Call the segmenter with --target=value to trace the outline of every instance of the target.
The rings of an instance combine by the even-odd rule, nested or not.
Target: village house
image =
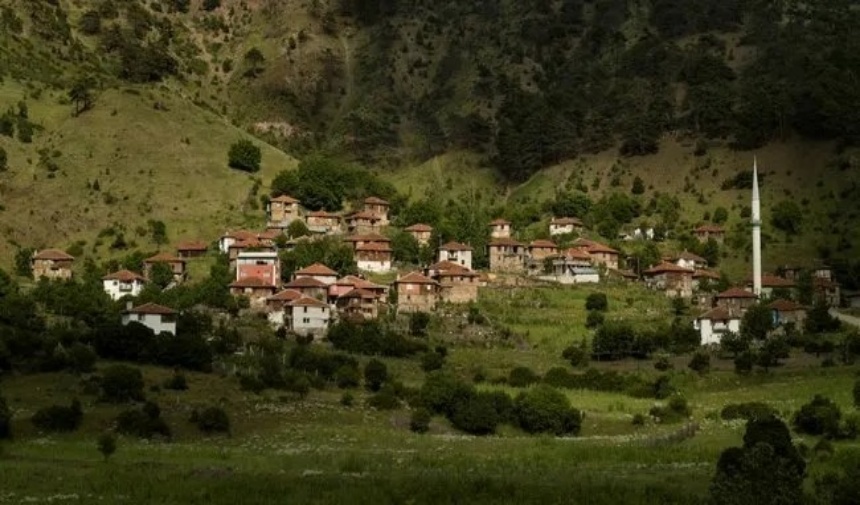
[[[403,276],[398,276],[394,283],[394,287],[397,295],[397,311],[409,313],[416,312],[431,312],[435,307],[438,300],[439,283],[417,272],[412,272]]]
[[[470,270],[472,269],[473,248],[468,245],[453,241],[445,244],[439,248],[438,259],[439,262],[450,261]]]
[[[700,256],[685,250],[670,259],[671,262],[680,267],[691,270],[708,268],[708,261]]]
[[[804,323],[806,319],[807,312],[805,307],[793,301],[783,299],[779,299],[770,303],[768,306],[772,311],[774,324],[775,327],[785,329],[788,325],[792,325],[797,332],[802,332],[804,327]]]
[[[573,242],[573,245],[582,249],[591,256],[595,264],[602,265],[609,269],[617,270],[619,267],[620,252],[602,243],[580,238]]]
[[[164,264],[168,266],[173,276],[173,282],[180,283],[184,281],[186,274],[186,260],[172,255],[172,254],[166,252],[155,255],[144,260],[144,275],[148,280],[152,280],[152,271],[155,265],[160,264]]]
[[[640,278],[634,271],[626,269],[606,269],[605,274],[607,279],[615,281],[628,282],[632,282],[636,281]]]
[[[431,239],[433,228],[429,225],[418,223],[405,228],[405,232],[409,234],[422,246],[428,246]]]
[[[727,310],[732,314],[742,315],[749,307],[754,306],[758,299],[756,295],[752,292],[734,287],[715,295],[715,300],[716,306]]]
[[[267,207],[268,222],[267,227],[271,229],[283,229],[288,227],[290,223],[297,219],[301,219],[301,208],[298,200],[286,195],[280,195],[269,200]]]
[[[238,253],[235,261],[236,269],[235,281],[241,281],[245,279],[255,278],[260,279],[267,285],[276,287],[280,284],[281,278],[280,261],[276,252],[269,251],[243,251]]]
[[[387,293],[388,287],[379,285],[357,276],[349,275],[338,280],[329,286],[328,294],[329,300],[333,301],[345,294],[355,289],[360,289],[374,294],[381,304],[387,302]]]
[[[723,243],[725,236],[725,230],[719,226],[711,224],[704,224],[694,229],[693,233],[699,241],[703,243],[708,242],[708,240],[712,238],[717,242],[721,244]]]
[[[551,258],[552,268],[551,274],[544,275],[540,279],[558,282],[562,284],[598,283],[601,279],[598,271],[592,267],[592,259],[590,255],[581,249],[575,248],[569,248],[558,255]]]
[[[314,263],[314,264],[296,271],[293,275],[293,280],[307,277],[315,279],[327,285],[332,285],[338,280],[338,276],[337,272],[320,263]]]
[[[425,272],[426,276],[438,282],[440,287],[439,294],[440,301],[454,304],[469,303],[477,300],[480,275],[458,264],[448,261],[442,261],[428,267]]]
[[[278,239],[282,237],[287,238],[283,230],[279,229],[268,229],[261,232],[257,233],[256,238],[266,246],[270,248],[275,249],[277,245]]]
[[[491,231],[491,238],[510,238],[512,231],[511,226],[511,222],[504,219],[497,219],[489,223]]]
[[[490,272],[500,272],[519,273],[524,271],[526,266],[527,250],[525,245],[515,240],[508,238],[494,238],[488,244]]]
[[[262,308],[266,303],[267,298],[275,294],[278,286],[258,277],[245,277],[231,283],[229,287],[231,295],[236,296],[243,296],[248,298],[252,308]]]
[[[177,252],[179,257],[187,259],[190,258],[195,258],[205,256],[208,250],[208,244],[201,241],[188,241],[179,243],[176,247]]]
[[[643,274],[647,287],[651,289],[663,291],[669,297],[692,298],[693,292],[693,280],[694,270],[686,268],[667,262],[663,262],[644,271]]]
[[[712,291],[720,280],[720,274],[711,270],[703,269],[698,269],[693,274],[693,291]]]
[[[549,231],[550,235],[553,236],[569,234],[580,233],[584,227],[584,225],[580,219],[573,217],[553,217],[550,222]]]
[[[303,277],[294,280],[288,283],[284,284],[283,288],[285,289],[298,291],[304,296],[314,298],[320,300],[327,300],[328,296],[328,285],[312,277]]]
[[[390,204],[386,201],[374,196],[364,199],[364,211],[378,217],[380,221],[379,226],[389,226],[389,214]]]
[[[286,289],[268,297],[265,302],[266,306],[267,318],[272,326],[279,328],[286,326],[286,308],[289,303],[305,297],[300,291],[290,289]]]
[[[127,325],[132,322],[136,322],[142,324],[151,330],[157,335],[161,333],[167,333],[176,336],[176,327],[177,313],[172,309],[153,303],[147,303],[133,308],[130,301],[127,305],[127,309],[123,314],[121,320],[122,324]]]
[[[369,320],[378,318],[380,301],[378,296],[373,292],[364,289],[354,288],[341,295],[336,299],[335,304],[341,318],[347,319]]]
[[[383,221],[381,217],[373,213],[365,211],[362,211],[351,214],[346,217],[347,231],[352,234],[366,234],[377,233],[381,230]]]
[[[359,269],[365,271],[379,273],[387,272],[391,270],[392,254],[392,249],[389,243],[364,243],[355,247],[355,259]]]
[[[341,218],[338,214],[330,213],[324,210],[309,212],[306,217],[306,223],[309,231],[316,234],[336,234],[341,233]]]
[[[791,296],[791,294],[796,287],[795,282],[775,275],[763,274],[761,277],[761,294],[762,298],[772,298],[775,294],[783,296]],[[749,290],[753,290],[753,280],[751,276],[747,280],[745,285]]]
[[[46,278],[50,280],[67,280],[72,278],[72,265],[75,258],[61,250],[55,249],[46,249],[37,252],[32,256],[31,263],[32,274],[34,279]]]
[[[841,286],[836,282],[823,277],[813,276],[813,287],[815,299],[822,301],[827,305],[831,307],[838,307],[841,303]]]
[[[528,245],[528,253],[532,261],[542,263],[546,258],[558,255],[558,247],[554,242],[547,240],[535,240]]]
[[[103,277],[103,289],[109,295],[112,300],[118,300],[126,296],[137,297],[143,289],[146,282],[145,278],[139,274],[128,270],[120,270]]]
[[[700,345],[720,344],[722,339],[725,334],[730,333],[736,334],[740,332],[741,320],[741,316],[722,307],[716,307],[698,317],[694,322],[694,328],[700,332]]]
[[[241,253],[258,252],[276,253],[276,247],[267,241],[261,240],[255,237],[255,238],[246,239],[234,241],[229,247],[228,252],[228,256],[231,268],[236,268],[236,261]]]
[[[286,316],[285,317],[286,327],[291,331],[297,334],[304,335],[314,335],[323,334],[328,327],[331,320],[331,307],[326,303],[311,297],[301,297],[303,298],[287,303],[285,307]]]
[[[257,233],[246,230],[227,231],[219,240],[219,251],[224,254],[228,254],[231,246],[238,241],[242,241],[257,240]]]

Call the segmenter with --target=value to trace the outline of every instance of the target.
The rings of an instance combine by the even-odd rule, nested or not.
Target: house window
[[[310,319],[308,318],[303,318],[303,322],[304,324],[308,324],[310,323]]]
[[[145,317],[144,314],[137,314],[137,320],[140,321],[144,321]]]
[[[306,313],[308,312],[308,308],[307,307],[303,307],[303,312]]]

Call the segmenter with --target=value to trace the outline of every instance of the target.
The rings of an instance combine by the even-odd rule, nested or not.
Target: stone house
[[[391,270],[392,256],[392,249],[389,243],[366,243],[355,247],[355,259],[359,269],[365,271],[379,273],[387,272]]]
[[[705,269],[698,269],[693,274],[693,289],[694,291],[708,290],[714,290],[717,284],[720,280],[720,274],[711,270]]]
[[[572,244],[586,252],[592,257],[594,264],[602,265],[609,269],[617,270],[619,267],[620,252],[604,244],[586,239],[578,239]]]
[[[644,271],[643,274],[647,287],[651,289],[663,291],[669,297],[692,298],[693,292],[693,280],[694,270],[686,268],[667,262],[663,262]]]
[[[788,324],[792,324],[797,332],[802,332],[807,314],[806,308],[795,302],[783,299],[778,299],[769,304],[768,308],[772,309],[774,324],[777,328],[783,327]]]
[[[698,317],[694,322],[694,328],[700,332],[700,345],[720,344],[723,336],[727,333],[734,333],[736,334],[740,332],[741,316],[722,307],[716,307]]]
[[[473,248],[468,245],[453,241],[440,246],[438,254],[438,261],[442,262],[448,261],[470,270],[472,269]]]
[[[379,226],[389,226],[389,215],[390,203],[384,200],[374,196],[364,199],[364,212],[377,216],[379,219]]]
[[[341,217],[337,214],[327,212],[322,210],[308,213],[306,217],[306,224],[310,232],[317,234],[337,234],[342,232]]]
[[[313,278],[322,282],[327,285],[332,285],[338,280],[338,276],[337,272],[320,263],[314,263],[314,264],[296,271],[293,276],[294,279],[298,279],[306,277]]]
[[[281,195],[270,199],[267,206],[268,228],[273,229],[283,229],[288,227],[291,222],[301,218],[301,208],[299,200],[286,195]]]
[[[387,286],[378,285],[360,277],[349,275],[337,280],[335,283],[329,286],[328,294],[329,300],[336,300],[341,296],[355,289],[360,289],[374,294],[381,303],[387,302]]]
[[[286,308],[289,303],[303,298],[305,296],[299,291],[287,289],[268,297],[265,301],[266,306],[267,318],[274,327],[279,328],[286,326]]]
[[[717,242],[721,244],[723,243],[725,236],[725,231],[721,226],[710,224],[703,224],[693,230],[693,233],[699,241],[703,243],[712,238]]]
[[[570,248],[551,258],[552,273],[541,276],[541,279],[566,284],[599,283],[600,279],[600,275],[598,271],[592,267],[592,259],[590,255],[584,251],[578,248]]]
[[[491,231],[490,236],[495,239],[502,238],[510,238],[512,231],[511,226],[511,222],[504,219],[496,219],[489,224]]]
[[[431,239],[433,228],[429,225],[418,223],[405,228],[405,232],[409,233],[421,246],[428,246]]]
[[[234,231],[229,231],[220,237],[218,244],[220,252],[224,254],[228,254],[231,246],[238,241],[248,241],[257,239],[257,233],[246,230],[236,230]]]
[[[377,318],[379,314],[380,299],[375,293],[364,289],[354,288],[338,297],[335,302],[336,307],[340,316],[344,318],[351,318],[368,320]]]
[[[438,300],[439,283],[417,272],[412,272],[404,276],[400,276],[395,280],[394,285],[397,295],[397,311],[409,313],[422,311],[427,312],[434,310]]]
[[[383,225],[383,218],[376,214],[366,211],[362,211],[348,215],[346,218],[347,232],[353,234],[365,234],[378,233],[381,229]]]
[[[176,327],[177,313],[173,310],[167,307],[152,303],[148,303],[135,307],[129,302],[127,306],[127,310],[123,313],[121,320],[123,325],[127,325],[131,322],[136,322],[141,324],[152,330],[156,335],[165,332],[176,336]]]
[[[199,241],[187,241],[179,243],[176,247],[177,252],[179,257],[187,259],[205,256],[209,247],[205,242]]]
[[[308,297],[315,298],[319,300],[327,300],[328,296],[328,285],[312,277],[301,277],[303,278],[298,278],[288,283],[284,284],[283,288],[287,290],[294,290],[300,292],[303,296]]]
[[[243,251],[238,253],[235,261],[236,271],[235,281],[240,281],[251,278],[258,278],[268,285],[277,287],[281,282],[281,266],[279,258],[276,252],[266,251]]]
[[[127,270],[121,270],[102,277],[104,291],[110,296],[112,300],[118,300],[126,296],[137,297],[145,286],[146,280],[143,276],[134,272]]]
[[[529,244],[528,253],[531,259],[536,262],[543,262],[544,259],[558,254],[558,247],[554,242],[547,240],[535,240]]]
[[[72,265],[75,258],[61,250],[55,249],[46,249],[34,253],[31,260],[31,268],[34,279],[46,278],[50,280],[67,280],[72,278]]]
[[[297,300],[289,302],[285,307],[286,314],[285,319],[286,325],[288,329],[295,333],[303,335],[314,335],[323,334],[328,327],[331,320],[331,307],[326,303],[311,297],[303,297]]]
[[[750,291],[738,288],[731,288],[721,293],[715,295],[715,302],[717,307],[725,309],[734,314],[742,314],[750,307],[756,304],[758,299],[756,295]]]
[[[249,299],[252,308],[260,308],[264,307],[268,298],[275,294],[277,290],[277,286],[258,277],[245,277],[231,283],[229,287],[231,295],[236,296],[244,296]]]
[[[471,270],[450,261],[443,261],[430,266],[425,271],[426,276],[433,279],[439,283],[439,298],[441,302],[457,304],[469,303],[477,300],[480,276]]]
[[[186,260],[172,255],[172,254],[164,252],[155,255],[144,260],[144,275],[148,280],[152,280],[152,273],[153,267],[157,264],[167,264],[173,275],[173,281],[177,283],[184,282],[186,275]]]
[[[550,222],[549,230],[550,236],[554,236],[561,235],[579,233],[583,230],[584,225],[580,219],[573,217],[553,217]]]
[[[813,289],[816,300],[820,300],[829,306],[834,307],[840,306],[841,302],[841,286],[836,282],[823,277],[813,276]]]
[[[515,240],[508,238],[493,238],[488,245],[490,271],[495,272],[502,272],[517,273],[524,272],[526,267],[527,249],[524,244]]]
[[[692,270],[699,269],[703,269],[708,267],[708,261],[702,257],[685,250],[674,256],[670,261],[676,265],[683,268]]]

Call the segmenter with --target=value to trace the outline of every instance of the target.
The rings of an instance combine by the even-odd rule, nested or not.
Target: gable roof
[[[758,297],[755,294],[751,292],[737,287],[734,287],[716,295],[716,298],[739,298],[754,299]]]
[[[416,272],[411,272],[395,280],[395,284],[437,284],[437,282],[427,277],[420,273]]]
[[[365,289],[355,288],[337,298],[342,299],[349,299],[353,298],[370,299],[377,299],[377,294]]]
[[[702,278],[706,278],[710,279],[719,280],[720,278],[720,274],[716,272],[710,270],[704,269],[697,269],[694,273],[693,277],[697,279]]]
[[[355,288],[369,290],[386,290],[385,286],[375,284],[365,279],[353,275],[349,275],[337,280],[334,285],[343,286],[352,286]]]
[[[314,298],[304,296],[297,300],[289,302],[288,305],[298,307],[329,307],[328,304]]]
[[[440,247],[440,250],[449,251],[473,251],[472,247],[466,244],[461,243],[454,241],[450,241]]]
[[[436,272],[436,276],[441,277],[476,277],[480,275],[468,269],[457,265],[460,268],[452,268],[440,269]]]
[[[304,296],[301,292],[291,289],[285,289],[267,298],[268,301],[291,301],[300,299]]]
[[[279,196],[271,198],[269,202],[275,202],[291,204],[300,203],[300,201],[290,196],[286,195],[279,195]]]
[[[208,244],[202,241],[185,241],[187,242],[182,242],[177,245],[176,248],[179,251],[204,251],[208,250]]]
[[[371,196],[364,199],[364,203],[366,204],[377,205],[390,206],[389,202],[375,196]]]
[[[782,299],[778,299],[769,304],[768,307],[774,310],[781,312],[791,312],[807,310],[803,306],[795,302],[788,300]]]
[[[366,243],[360,245],[355,248],[356,252],[390,252],[394,249],[387,243]]]
[[[344,241],[349,242],[379,242],[390,243],[391,239],[383,235],[376,233],[371,233],[369,234],[362,234],[352,235],[345,238],[344,237]]]
[[[412,232],[432,232],[433,228],[431,226],[421,223],[417,223],[405,228],[405,231]]]
[[[314,211],[307,214],[307,217],[322,218],[327,218],[340,219],[340,215],[322,210]]]
[[[302,277],[294,280],[284,285],[285,288],[326,288],[329,286],[327,284],[319,280],[312,277]]]
[[[562,256],[571,259],[577,259],[590,261],[592,258],[590,254],[584,250],[580,248],[576,247],[571,247],[562,252]]]
[[[526,245],[511,238],[495,238],[490,241],[488,245],[491,247],[495,247],[512,246],[523,247]]]
[[[615,255],[620,255],[620,252],[606,245],[596,242],[592,242],[592,244],[584,247],[584,248],[589,254],[599,253]]]
[[[257,277],[245,277],[247,278],[240,279],[230,284],[230,288],[266,288],[275,289],[276,286],[267,282],[261,278]]]
[[[684,250],[673,257],[673,261],[681,260],[694,261],[694,262],[707,263],[707,260],[704,258],[688,251]]]
[[[648,275],[657,275],[663,273],[684,273],[692,275],[694,272],[693,270],[681,267],[672,263],[665,262],[661,262],[661,263],[650,268],[644,271],[643,274]]]
[[[579,219],[575,217],[553,217],[550,224],[563,226],[570,225],[575,225],[582,226],[583,222]]]
[[[167,252],[162,252],[144,260],[144,263],[184,263],[187,261],[185,259],[177,257]]]
[[[557,249],[558,247],[553,241],[540,239],[539,240],[535,240],[530,243],[528,247],[535,248],[550,248]]]
[[[382,220],[380,216],[372,212],[366,211],[358,211],[347,216],[346,219],[347,221],[360,220],[366,220],[377,221]]]
[[[300,275],[323,276],[337,276],[337,272],[331,269],[325,265],[321,263],[315,263],[311,265],[295,272],[294,275]]]
[[[146,282],[146,279],[141,275],[126,269],[124,269],[107,275],[102,278],[104,280],[117,280],[123,282],[130,282],[137,281]]]
[[[444,260],[433,264],[427,267],[427,270],[469,270],[464,267],[458,264],[448,260]]]
[[[33,259],[38,260],[68,261],[71,261],[75,259],[74,257],[63,251],[58,249],[44,249],[34,254]]]
[[[796,286],[795,282],[775,275],[763,274],[761,278],[763,287],[774,288],[790,288]],[[749,277],[746,282],[746,286],[753,286],[753,281],[752,277]]]
[[[257,233],[246,230],[239,230],[227,231],[221,238],[232,238],[236,240],[245,240],[255,238],[257,237]]]
[[[135,307],[127,311],[127,313],[138,314],[154,314],[167,315],[176,314],[176,311],[167,307],[153,303],[147,303],[142,305]]]
[[[726,321],[734,319],[740,319],[740,317],[733,315],[726,309],[722,307],[717,307],[701,315],[697,319],[699,320]]]

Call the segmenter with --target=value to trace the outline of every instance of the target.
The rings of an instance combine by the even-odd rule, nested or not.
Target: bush
[[[666,356],[661,356],[655,361],[654,366],[655,369],[662,372],[672,369],[673,367],[669,360]]]
[[[75,398],[69,407],[54,405],[39,410],[32,416],[31,421],[36,428],[46,432],[70,432],[74,431],[79,427],[82,420],[83,414],[80,402]]]
[[[773,407],[761,402],[747,402],[743,403],[726,405],[721,411],[720,416],[723,420],[730,420],[743,419],[749,421],[755,419],[759,419],[769,417],[775,417],[779,414]]]
[[[519,366],[512,369],[509,374],[507,383],[512,387],[523,388],[538,382],[541,377],[529,368],[523,366]]]
[[[346,389],[358,387],[360,383],[360,377],[361,375],[356,364],[346,364],[337,369],[335,376],[337,387],[342,389]]]
[[[734,360],[734,368],[736,373],[740,375],[744,375],[748,374],[752,371],[755,360],[755,356],[753,355],[751,351],[747,350],[738,354]]]
[[[69,370],[73,373],[87,373],[92,371],[98,356],[91,346],[76,342],[69,347],[67,353],[67,362]]]
[[[589,311],[586,318],[586,328],[595,328],[601,326],[605,321],[605,313],[598,311]]]
[[[566,369],[559,367],[555,367],[547,371],[542,380],[542,382],[551,386],[558,388],[571,388],[574,383],[574,379],[571,373],[569,373]]]
[[[229,167],[249,172],[255,172],[259,171],[262,156],[260,148],[251,141],[246,139],[242,139],[231,145],[228,155],[229,163]]]
[[[12,435],[11,426],[11,420],[12,414],[4,398],[0,395],[0,440],[11,439]]]
[[[354,403],[354,397],[352,393],[348,391],[347,391],[342,394],[340,401],[340,405],[347,407],[351,407]]]
[[[192,420],[197,426],[200,431],[206,434],[221,433],[230,433],[230,421],[228,415],[221,407],[211,406],[198,413],[195,411],[192,415]]]
[[[494,396],[486,393],[476,393],[466,400],[458,403],[450,419],[454,427],[469,434],[478,435],[486,435],[494,433],[500,421],[500,416],[496,409],[496,400]]]
[[[686,400],[682,396],[676,395],[670,399],[668,405],[664,406],[655,406],[650,409],[649,414],[661,423],[672,423],[679,422],[687,418],[691,415],[691,411]]]
[[[149,402],[141,409],[129,409],[120,413],[116,420],[116,429],[120,433],[141,438],[149,439],[159,435],[169,439],[171,435],[171,430],[164,420],[160,418],[160,409],[156,403]]]
[[[400,401],[392,384],[386,384],[385,386],[378,390],[378,392],[369,398],[367,402],[369,406],[378,410],[393,410],[398,409],[401,405]]]
[[[461,381],[454,376],[443,371],[429,373],[418,394],[418,403],[432,412],[448,416],[452,415],[458,403],[471,397],[475,391],[472,386]]]
[[[383,384],[388,378],[388,373],[386,365],[382,362],[376,359],[371,359],[365,367],[364,372],[365,383],[367,388],[374,392],[379,391]]]
[[[410,317],[409,324],[410,334],[414,336],[425,336],[430,320],[430,316],[428,313],[419,311],[411,314]]]
[[[578,367],[587,365],[589,358],[589,353],[586,341],[583,339],[578,346],[576,345],[572,345],[564,349],[561,356],[570,363],[572,367]]]
[[[105,432],[100,435],[97,440],[97,447],[99,451],[103,456],[106,462],[109,458],[109,457],[115,453],[117,447],[116,440],[115,436],[109,432]]]
[[[841,415],[840,409],[832,400],[820,395],[815,395],[811,402],[804,405],[793,416],[792,423],[798,432],[813,435],[824,435],[830,437],[836,437],[839,432],[839,423]]]
[[[694,354],[689,363],[688,366],[691,370],[703,375],[709,371],[710,367],[710,356],[703,352],[698,352]]]
[[[632,424],[635,426],[641,426],[645,425],[646,421],[646,416],[640,413],[638,413],[633,416],[632,420]]]
[[[432,351],[423,354],[421,358],[421,366],[422,370],[429,373],[430,372],[441,369],[443,366],[445,361],[443,356],[440,353]]]
[[[266,387],[266,384],[256,375],[243,374],[239,374],[240,388],[243,391],[248,391],[257,394],[261,393]]]
[[[123,365],[114,365],[105,369],[101,377],[102,400],[112,403],[124,403],[130,401],[142,401],[144,397],[143,389],[144,385],[142,373],[139,369]]]
[[[606,294],[602,293],[593,293],[587,296],[585,309],[589,311],[604,311],[608,310],[608,300]]]
[[[578,434],[580,430],[582,417],[579,411],[571,407],[566,396],[557,390],[547,385],[539,385],[526,392],[520,393],[514,402],[514,411],[519,427],[529,433],[551,433],[557,435]]]
[[[410,430],[416,433],[425,433],[429,431],[429,425],[432,418],[432,413],[428,410],[424,408],[419,408],[412,412],[410,420]]]
[[[428,351],[427,343],[419,340],[407,338],[375,321],[355,323],[347,321],[342,321],[329,328],[327,337],[334,347],[348,352],[369,355],[379,355],[397,357],[404,357]]]
[[[184,391],[188,389],[187,381],[185,375],[179,372],[175,372],[172,377],[165,382],[164,387],[166,389],[177,391]]]

